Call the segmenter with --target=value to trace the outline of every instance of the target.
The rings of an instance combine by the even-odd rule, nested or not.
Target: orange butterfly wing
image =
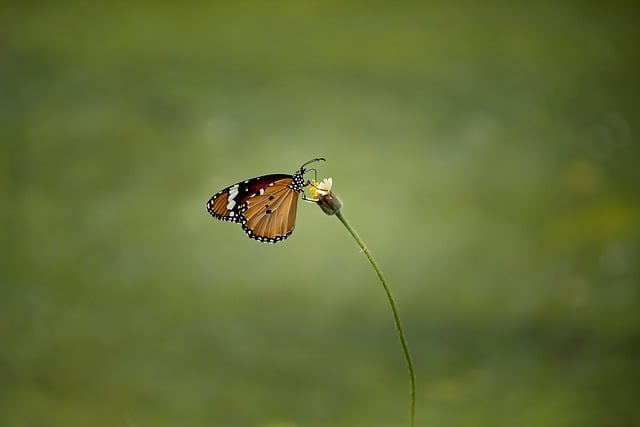
[[[287,238],[294,231],[297,211],[297,205],[299,193],[290,187],[292,181],[289,177],[271,183],[259,192],[249,197],[246,202],[247,206],[243,213],[244,218],[243,229],[250,237],[259,241],[276,243]]]
[[[263,192],[272,184],[278,182],[292,182],[292,176],[283,174],[273,174],[254,178],[243,181],[228,187],[215,194],[206,204],[207,211],[214,217],[221,220],[239,223],[243,223],[244,219],[242,215],[247,206],[245,202],[250,198],[258,195]]]

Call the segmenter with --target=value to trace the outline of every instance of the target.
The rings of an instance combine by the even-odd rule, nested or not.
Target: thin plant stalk
[[[412,360],[408,345],[401,323],[396,303],[385,278],[378,264],[364,242],[347,220],[338,208],[335,214],[360,247],[366,256],[376,273],[384,289],[385,293],[393,314],[396,329],[404,355],[408,369],[410,384],[410,410],[409,425],[413,427],[415,423],[415,374]]]

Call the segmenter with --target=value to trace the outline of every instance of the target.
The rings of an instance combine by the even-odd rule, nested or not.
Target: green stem
[[[410,421],[409,425],[413,427],[415,422],[415,374],[412,360],[408,345],[406,341],[395,301],[385,279],[379,266],[371,253],[363,241],[342,214],[340,210],[336,210],[335,214],[345,227],[363,251],[374,269],[383,287],[392,311],[398,336],[402,347],[408,368],[410,383]]]

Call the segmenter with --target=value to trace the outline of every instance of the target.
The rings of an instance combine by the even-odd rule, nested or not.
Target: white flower
[[[317,200],[324,196],[330,195],[332,186],[332,179],[331,177],[325,178],[320,182],[313,180],[309,186],[309,190],[313,198]]]
[[[342,204],[339,198],[331,192],[332,184],[332,178],[326,178],[321,182],[314,180],[309,184],[309,190],[313,198],[313,199],[327,215],[332,215],[337,213],[342,208]]]

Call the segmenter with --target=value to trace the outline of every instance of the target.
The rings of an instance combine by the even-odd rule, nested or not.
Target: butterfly
[[[308,164],[326,160],[322,158],[315,158],[303,164],[293,175],[283,174],[271,174],[248,179],[230,186],[213,195],[206,203],[206,209],[216,219],[241,224],[243,230],[250,238],[267,243],[276,243],[287,238],[294,230],[297,211],[297,203],[300,193],[304,196],[303,189],[309,185],[309,181],[304,181],[305,168]]]

